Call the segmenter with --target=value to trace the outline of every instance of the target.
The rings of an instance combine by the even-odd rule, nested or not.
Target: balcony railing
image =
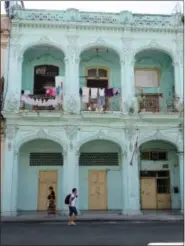
[[[26,96],[22,96],[21,99],[21,109],[41,110],[62,110],[62,104],[61,100],[58,100],[57,97],[52,96],[40,95],[30,95]]]
[[[139,102],[139,112],[154,112],[152,113],[162,112],[166,113],[171,112],[178,112],[177,107],[176,109],[175,103],[177,100],[176,98],[168,99],[166,100],[161,93],[156,93],[158,94],[143,94],[141,98],[143,99]]]
[[[85,111],[100,112],[107,112],[111,111],[118,112],[120,111],[120,96],[117,96],[113,97],[105,97],[105,105],[103,106],[100,105],[98,101],[98,99],[92,99],[88,102],[90,103],[84,103],[81,99],[81,111]]]

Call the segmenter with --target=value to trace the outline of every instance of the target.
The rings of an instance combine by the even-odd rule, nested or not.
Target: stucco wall
[[[61,210],[64,203],[64,198],[66,194],[62,193],[63,182],[63,178],[62,165],[61,167],[49,166],[30,166],[29,163],[29,153],[34,152],[61,152],[61,147],[57,144],[51,141],[35,140],[37,141],[33,141],[26,144],[21,148],[19,160],[18,189],[18,202],[17,209],[19,210],[36,211],[38,207],[38,192],[39,182],[38,184],[39,176],[39,170],[57,170],[58,172],[58,185],[57,189],[58,193],[56,194],[57,196],[57,207]]]

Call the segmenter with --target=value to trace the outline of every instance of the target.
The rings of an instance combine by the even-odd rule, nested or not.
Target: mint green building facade
[[[4,160],[2,211],[3,215],[14,215],[18,212],[38,211],[47,209],[47,193],[49,185],[53,185],[57,195],[57,209],[64,213],[67,208],[63,200],[74,186],[79,190],[78,208],[80,211],[89,210],[118,210],[125,214],[139,214],[145,209],[177,209],[183,212],[184,204],[184,196],[183,175],[184,171],[183,132],[181,125],[183,118],[183,28],[178,14],[169,16],[157,15],[144,15],[123,11],[119,13],[101,13],[81,12],[75,9],[69,9],[65,11],[31,10],[15,9],[12,23],[9,53],[6,69],[5,102],[3,112],[6,122],[6,134]],[[21,90],[30,92],[30,98],[48,100],[45,96],[37,93],[37,89],[44,89],[38,84],[45,83],[54,83],[57,76],[63,81],[63,97],[61,109],[28,104],[23,107],[21,99]],[[119,93],[115,96],[106,97],[103,110],[92,110],[92,102],[85,103],[79,89],[92,88],[118,89]],[[43,67],[48,70],[48,75],[44,83],[42,78],[37,76],[37,71],[41,71]]]

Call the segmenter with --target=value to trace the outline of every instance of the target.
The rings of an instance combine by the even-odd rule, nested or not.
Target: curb
[[[183,219],[77,219],[76,221],[77,223],[80,222],[86,223],[97,222],[117,222],[153,222],[161,222],[165,223],[174,222],[181,222],[185,220]],[[66,220],[56,219],[34,219],[28,220],[30,219],[14,220],[1,220],[1,224],[20,223],[18,224],[25,223],[23,224],[40,223],[67,223],[68,221],[67,217]]]

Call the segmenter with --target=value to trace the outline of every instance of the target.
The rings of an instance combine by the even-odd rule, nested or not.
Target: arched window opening
[[[59,74],[59,67],[51,65],[39,65],[41,66],[36,66],[34,69],[34,95],[45,95],[46,93],[46,89],[50,88],[55,87],[55,76],[58,76]]]
[[[95,67],[97,68],[88,68],[86,71],[86,84],[88,88],[94,88],[107,89],[109,85],[108,73],[107,69],[99,67]],[[97,99],[92,99],[92,97],[90,101],[87,105],[87,108],[91,107],[93,111],[93,105],[97,103]],[[108,104],[109,104],[108,98],[105,98],[105,103],[104,110],[107,110],[109,106]],[[95,111],[95,108],[94,109]]]

